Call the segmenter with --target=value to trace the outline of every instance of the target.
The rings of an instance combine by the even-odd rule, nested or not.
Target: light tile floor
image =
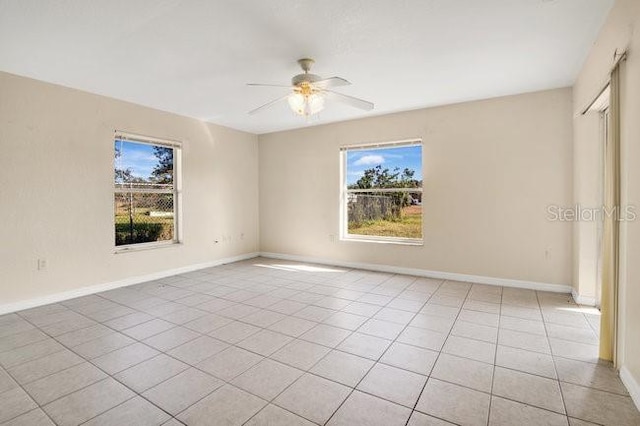
[[[613,369],[597,360],[598,312],[575,304],[570,295],[558,294],[256,258],[248,261],[188,273],[11,314],[0,316],[0,425],[313,425],[549,425],[640,425],[640,415]]]

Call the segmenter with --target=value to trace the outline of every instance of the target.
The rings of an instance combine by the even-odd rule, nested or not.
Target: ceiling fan
[[[309,58],[302,58],[297,61],[304,72],[293,77],[291,81],[291,86],[286,85],[270,84],[249,83],[248,86],[282,87],[292,89],[291,93],[267,103],[249,112],[251,116],[281,101],[287,100],[292,111],[299,115],[307,117],[315,114],[324,109],[326,99],[338,101],[366,111],[372,110],[375,107],[373,103],[357,98],[332,91],[331,88],[350,85],[350,82],[340,77],[332,77],[323,79],[319,76],[309,72],[315,61]]]

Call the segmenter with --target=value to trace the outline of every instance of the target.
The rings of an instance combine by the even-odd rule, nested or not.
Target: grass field
[[[372,221],[368,221],[357,227],[350,222],[348,228],[348,233],[354,235],[360,235],[381,236],[405,238],[422,238],[422,206],[410,206],[403,209],[403,214],[401,219],[394,221],[382,220]]]

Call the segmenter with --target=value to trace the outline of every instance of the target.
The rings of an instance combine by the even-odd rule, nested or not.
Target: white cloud
[[[382,164],[385,162],[385,158],[381,155],[365,155],[354,162],[354,165],[359,166],[365,165],[365,166]]]

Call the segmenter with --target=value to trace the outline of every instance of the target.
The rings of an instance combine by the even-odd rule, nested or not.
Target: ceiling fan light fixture
[[[309,58],[304,58],[297,61],[304,72],[293,77],[291,81],[291,85],[292,93],[271,101],[248,112],[251,116],[286,99],[292,111],[296,114],[307,118],[318,113],[324,109],[326,99],[343,103],[367,111],[374,109],[374,104],[370,102],[330,90],[331,88],[350,85],[351,83],[343,78],[335,76],[328,78],[323,78],[309,72],[314,61]],[[281,87],[289,87],[284,85],[270,84],[248,83],[252,86]]]
[[[319,93],[305,94],[296,91],[287,98],[291,110],[295,113],[302,116],[310,116],[315,114],[324,109],[324,105],[325,99],[323,95]]]

